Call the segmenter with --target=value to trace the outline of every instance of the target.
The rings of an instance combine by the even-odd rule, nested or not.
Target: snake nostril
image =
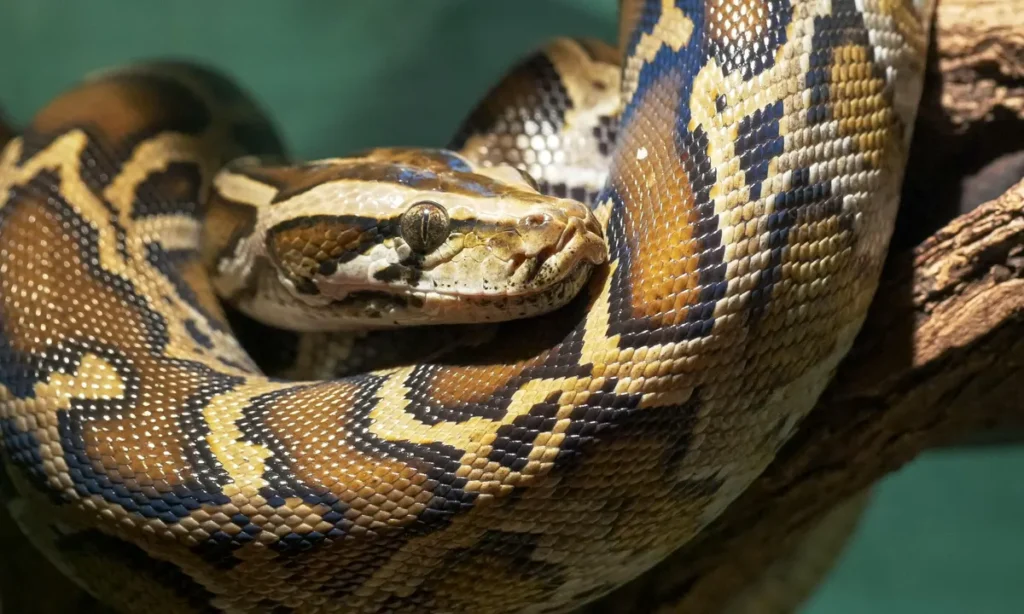
[[[551,221],[551,217],[549,215],[541,213],[535,213],[526,216],[523,220],[523,224],[529,227],[539,227]]]

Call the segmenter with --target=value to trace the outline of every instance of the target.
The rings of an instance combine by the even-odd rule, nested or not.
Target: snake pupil
[[[439,204],[427,201],[423,201],[414,204],[407,209],[400,219],[400,232],[403,240],[415,251],[424,255],[442,245],[449,235],[450,221],[446,210]]]

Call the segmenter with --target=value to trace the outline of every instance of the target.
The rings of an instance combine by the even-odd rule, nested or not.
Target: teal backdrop
[[[293,154],[304,157],[335,155],[370,145],[443,145],[463,116],[512,62],[550,37],[564,35],[614,39],[616,0],[521,0],[504,3],[463,0],[207,1],[156,2],[36,0],[0,0],[0,105],[15,122],[25,122],[36,108],[88,71],[143,58],[161,56],[200,59],[230,73],[253,92],[277,120]],[[804,614],[901,613],[957,614],[970,612],[1021,614],[1024,605],[1024,448],[990,448],[935,453],[920,459],[885,481],[842,561],[805,608]]]

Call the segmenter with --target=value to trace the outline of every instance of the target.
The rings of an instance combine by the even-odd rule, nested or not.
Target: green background
[[[334,155],[371,145],[443,145],[467,111],[515,60],[553,35],[596,36],[612,41],[616,33],[615,0],[520,0],[506,3],[447,0],[336,0],[332,2],[182,1],[173,3],[34,0],[0,0],[0,105],[15,122],[26,122],[33,110],[88,71],[145,57],[172,56],[205,60],[237,77],[269,109],[295,154],[304,157]],[[804,610],[808,614],[878,612],[907,613],[1024,613],[1024,451],[1020,447],[961,450],[926,456],[886,481],[840,564]]]

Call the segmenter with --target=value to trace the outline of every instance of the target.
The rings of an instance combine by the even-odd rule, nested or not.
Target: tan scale
[[[19,523],[83,586],[121,610],[268,612],[531,612],[571,610],[632,579],[693,538],[742,493],[801,422],[850,345],[871,299],[890,235],[923,71],[931,2],[866,2],[839,17],[839,3],[794,1],[788,8],[750,0],[711,2],[707,33],[675,3],[622,2],[621,78],[613,84],[609,50],[591,43],[556,42],[530,66],[542,73],[510,74],[508,92],[535,84],[566,94],[561,106],[507,147],[465,147],[460,153],[382,149],[310,167],[282,161],[282,148],[254,104],[225,78],[193,66],[160,64],[100,75],[57,98],[0,158],[0,383],[0,448]],[[323,304],[290,311],[300,299],[265,248],[266,230],[351,208],[390,225],[366,257],[405,253],[393,228],[428,193],[459,223],[558,202],[518,172],[551,157],[550,179],[578,177],[591,211],[569,218],[609,247],[573,278],[574,255],[558,261],[544,282],[571,279],[536,319],[527,300],[499,306],[506,319],[447,353],[408,357],[405,363],[337,380],[317,368],[311,331],[284,338],[278,352],[294,351],[290,381],[264,377],[226,328],[213,288],[254,316],[271,303],[274,324],[306,323]],[[516,242],[468,241],[480,267],[456,279],[465,287],[493,282],[495,254],[509,261]],[[300,233],[298,279],[333,276],[334,248]],[[404,244],[433,245],[439,216],[430,208],[405,225]],[[377,311],[394,302],[395,279],[416,277],[395,267],[368,284]],[[492,99],[461,133],[486,137],[490,112],[533,113],[508,100]],[[606,164],[590,174],[558,175],[556,153],[570,160],[564,142],[587,148],[574,160]],[[577,70],[601,70],[600,87],[587,88]],[[364,320],[347,334],[379,343]],[[488,305],[472,298],[458,301],[467,314]],[[593,95],[610,84],[621,93],[617,101]],[[115,595],[113,578],[126,578],[127,596]],[[562,130],[598,140],[564,140]],[[188,180],[174,161],[199,171]],[[137,138],[142,125],[157,137]],[[710,44],[687,47],[699,35]]]

